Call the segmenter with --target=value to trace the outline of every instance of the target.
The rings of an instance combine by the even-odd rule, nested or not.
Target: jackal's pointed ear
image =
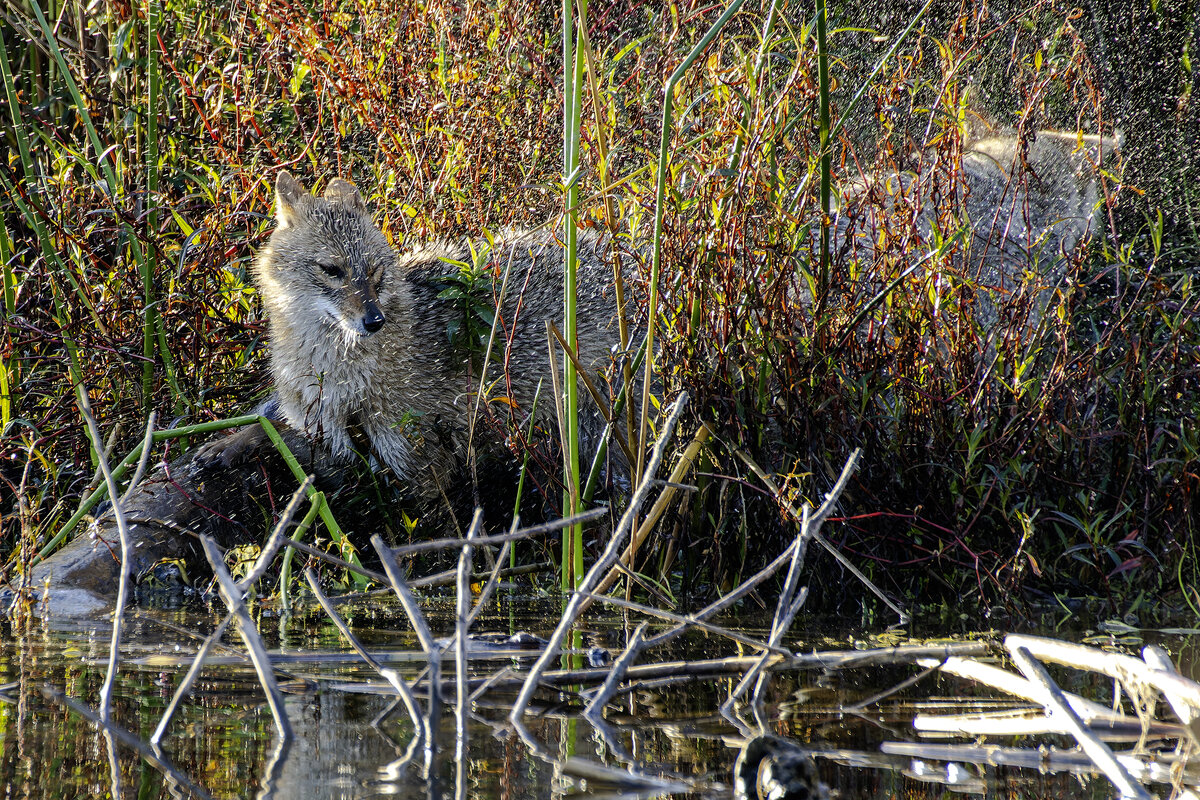
[[[366,206],[355,186],[351,183],[341,178],[334,178],[328,184],[324,194],[325,199],[334,202],[339,202],[347,208],[359,211],[363,213],[367,212]]]
[[[300,213],[304,199],[310,196],[300,183],[288,171],[282,170],[277,177],[275,185],[275,204],[277,221],[280,229],[294,225]]]

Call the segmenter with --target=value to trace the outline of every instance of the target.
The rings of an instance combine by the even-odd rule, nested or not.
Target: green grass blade
[[[644,469],[651,385],[655,367],[654,346],[655,330],[658,312],[660,264],[661,259],[667,172],[671,134],[673,130],[673,111],[674,89],[681,78],[743,4],[745,0],[733,0],[668,79],[664,89],[664,105],[659,157],[656,178],[655,213],[651,260],[650,287],[645,352],[645,371],[643,379],[636,464],[634,470],[634,486],[639,483]]]

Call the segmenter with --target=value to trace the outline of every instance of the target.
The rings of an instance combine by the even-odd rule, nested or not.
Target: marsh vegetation
[[[399,553],[411,577],[457,566],[463,548],[401,550],[439,537],[506,530],[607,505],[606,521],[479,548],[480,565],[506,567],[525,593],[576,587],[621,532],[624,567],[598,576],[590,588],[685,615],[773,570],[750,600],[777,609],[760,651],[806,646],[786,633],[796,611],[847,615],[872,630],[919,614],[959,627],[962,615],[1005,625],[1050,608],[1152,626],[1200,611],[1195,543],[1200,467],[1200,293],[1200,114],[1195,111],[1200,14],[1190,3],[923,3],[564,3],[265,3],[216,8],[203,0],[96,4],[16,1],[0,21],[1,138],[0,545],[7,584],[22,595],[36,566],[82,529],[101,536],[116,574],[130,569],[110,500],[146,485],[179,489],[195,516],[130,523],[164,525],[188,545],[129,576],[147,594],[164,574],[189,601],[215,603],[220,562],[242,583],[255,561],[272,578],[252,597],[243,631],[326,592],[397,585],[386,564]],[[466,469],[419,493],[369,464],[309,483],[305,445],[256,411],[269,394],[268,335],[250,264],[271,234],[274,179],[285,168],[311,187],[349,179],[397,251],[439,238],[468,241],[468,257],[449,264],[438,299],[457,310],[445,336],[469,364],[503,356],[493,293],[500,279],[478,254],[506,228],[539,228],[565,252],[563,318],[549,349],[540,416],[476,375],[455,390],[481,410]],[[572,265],[581,229],[593,228],[641,289],[612,307],[622,318],[612,368],[591,388],[576,378]],[[228,427],[262,460],[219,462],[241,506],[212,508],[181,467]],[[1076,236],[1039,236],[1035,218],[1061,224],[1066,194],[1085,225]],[[1016,272],[987,273],[978,264],[1016,242],[1026,260]],[[804,524],[858,452],[819,535]],[[577,432],[580,416],[599,413],[609,424],[603,450]],[[115,624],[101,717],[110,720],[121,628]],[[1061,176],[1041,167],[1050,131],[1059,132]],[[993,219],[977,213],[983,173],[997,189]],[[755,724],[786,728],[785,701]],[[281,537],[278,561],[263,556],[279,519]],[[37,625],[19,613],[13,628],[24,643]],[[283,729],[281,705],[258,739]]]

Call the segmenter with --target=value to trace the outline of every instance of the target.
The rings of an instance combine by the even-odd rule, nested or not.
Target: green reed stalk
[[[152,435],[153,442],[157,442],[202,433],[208,433],[251,424],[261,419],[258,415],[246,415],[223,420],[219,420],[171,429],[155,430]],[[77,510],[60,529],[56,535],[44,546],[33,561],[33,565],[49,555],[98,503],[107,497],[107,487],[101,483],[81,504]],[[140,458],[145,442],[140,443],[112,469],[113,479],[119,481]]]
[[[102,328],[95,311],[86,294],[63,262],[40,214],[23,201],[17,188],[0,172],[0,183],[18,208],[25,223],[37,233],[42,255],[46,262],[56,268],[50,271],[52,300],[54,304],[56,318],[63,333],[63,343],[68,355],[68,373],[74,385],[82,385],[82,371],[74,339],[67,332],[67,320],[60,286],[54,278],[55,272],[65,276],[98,326]],[[18,98],[6,50],[0,50],[0,76],[18,149],[27,187],[31,187],[35,195],[41,195],[40,187],[23,121],[20,116]],[[5,296],[6,310],[15,305],[15,281],[9,265],[12,255],[6,255],[4,259]],[[11,413],[11,393],[14,388],[10,385],[5,391],[9,413]],[[8,244],[7,229],[4,240]],[[6,374],[5,382],[10,383]]]
[[[288,547],[283,554],[280,571],[278,590],[282,611],[286,613],[290,610],[291,605],[290,600],[291,564],[295,552],[294,548]],[[291,541],[300,541],[311,526],[325,504],[325,495],[321,492],[315,492],[310,497],[310,507],[305,516],[290,537]]]
[[[830,146],[830,90],[827,42],[827,11],[826,0],[817,0],[816,27],[818,71],[820,163],[819,167],[821,212],[819,278],[817,287],[816,316],[818,326],[822,326],[823,313],[829,286],[829,279],[832,166],[832,154]]]
[[[310,482],[306,494],[318,506],[318,513],[326,527],[331,540],[338,545],[341,558],[356,566],[361,567],[356,548],[337,522],[323,493],[319,492]],[[266,417],[258,416],[257,420],[295,478],[303,484],[308,476],[273,425]],[[370,580],[357,572],[351,572],[352,579],[359,588],[364,588],[369,584]]]
[[[162,17],[161,1],[150,0],[147,15],[147,88],[146,167],[147,240],[149,247],[146,259],[140,262],[144,299],[143,342],[143,392],[152,388],[154,348],[156,343],[163,362],[165,375],[174,397],[176,414],[181,412],[184,398],[177,384],[173,360],[168,347],[161,315],[154,294],[153,280],[159,271],[157,238],[160,218],[160,199],[159,195],[160,175],[158,129],[158,112],[161,78],[158,54],[158,34]]]
[[[563,0],[564,106],[563,142],[565,207],[564,222],[565,264],[564,295],[564,334],[573,349],[578,350],[576,325],[577,281],[578,183],[580,134],[584,56],[581,48],[576,47],[572,35],[574,27],[571,0]],[[579,411],[578,380],[574,364],[568,357],[564,363],[566,406],[567,455],[564,478],[566,486],[563,516],[572,516],[580,511],[580,485],[578,417]],[[582,548],[582,525],[568,528],[563,537],[562,583],[564,590],[573,589],[583,577]],[[586,19],[582,15],[578,21],[580,29],[584,27]]]
[[[149,0],[147,11],[146,62],[147,74],[147,106],[145,136],[146,171],[147,239],[149,246],[148,256],[139,263],[143,292],[143,369],[142,378],[144,406],[148,407],[153,385],[156,307],[154,301],[153,279],[157,271],[157,248],[153,246],[152,238],[158,231],[157,112],[158,88],[156,79],[157,65],[156,39],[161,9],[158,0]]]
[[[654,341],[659,299],[659,281],[667,173],[670,151],[670,139],[673,128],[673,104],[675,87],[685,73],[743,4],[745,0],[733,0],[727,8],[669,77],[664,89],[664,107],[657,176],[655,216],[653,237],[645,355],[645,370],[643,380],[639,427],[637,461],[635,466],[633,485],[639,485],[645,465],[646,446],[651,384],[655,366]]]

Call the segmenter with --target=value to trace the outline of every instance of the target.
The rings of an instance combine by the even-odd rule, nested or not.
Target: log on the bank
[[[216,438],[155,469],[122,502],[132,539],[131,575],[140,576],[165,559],[183,559],[191,574],[206,573],[197,534],[209,534],[223,546],[261,541],[273,518],[297,486],[282,457],[257,423]],[[33,568],[29,585],[43,594],[37,608],[49,615],[79,617],[102,613],[110,608],[116,595],[119,572],[120,543],[115,520],[109,511],[82,526],[72,541]],[[313,454],[306,438],[281,426],[280,434],[302,466],[309,467]]]

